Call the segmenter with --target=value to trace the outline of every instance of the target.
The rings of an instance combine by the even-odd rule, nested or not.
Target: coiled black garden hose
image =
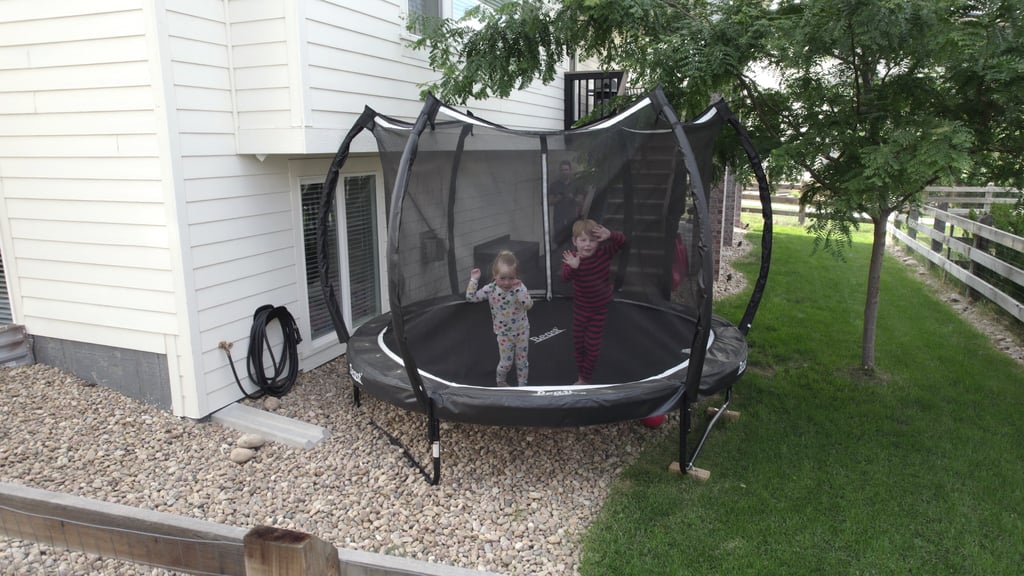
[[[247,363],[247,373],[249,378],[259,389],[259,393],[251,394],[246,391],[240,381],[230,352],[231,344],[227,342],[221,342],[219,346],[227,353],[229,364],[237,384],[244,396],[249,399],[258,399],[266,395],[279,398],[287,394],[293,387],[298,377],[298,357],[297,346],[301,341],[301,336],[294,318],[284,306],[263,305],[255,310],[249,341]],[[277,358],[267,336],[267,327],[275,319],[280,326],[283,339],[281,356]],[[264,363],[264,351],[268,351],[273,369],[272,375],[267,375],[267,368]]]

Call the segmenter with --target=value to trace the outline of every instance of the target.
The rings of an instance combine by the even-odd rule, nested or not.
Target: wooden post
[[[940,219],[940,215],[936,215],[933,225],[933,229],[940,232],[941,234],[945,235],[946,227],[946,222]],[[942,249],[943,243],[940,241],[933,239],[931,241],[931,250],[934,252],[940,253]],[[949,203],[943,202],[938,205],[937,209],[944,212],[948,211]]]
[[[909,211],[907,219],[907,233],[910,238],[916,240],[917,232],[916,226],[918,222],[919,215],[917,209],[915,208]]]
[[[974,250],[987,253],[988,249],[988,240],[975,232],[972,244]],[[969,264],[969,270],[971,275],[977,278],[980,267],[972,254]],[[978,222],[984,225],[991,226],[993,222],[993,217],[991,213],[986,213],[979,218]],[[982,296],[976,289],[968,287],[968,296],[972,301]]]
[[[691,466],[688,470],[683,471],[679,462],[675,461],[669,464],[669,470],[670,472],[686,476],[694,479],[700,482],[705,482],[710,479],[711,473],[709,470],[699,468]]]
[[[739,412],[726,409],[726,410],[722,412],[722,418],[734,422],[739,420],[741,414]],[[714,417],[721,409],[717,407],[710,406],[706,409],[706,413],[708,417]]]
[[[246,576],[340,576],[341,572],[338,551],[334,546],[321,540],[315,536],[300,532],[265,526],[259,526],[250,530],[244,537],[244,548]]]
[[[176,572],[244,576],[242,541],[246,530],[196,519],[89,499],[71,495],[0,482],[0,535],[50,545],[59,549],[79,550],[106,558],[113,558],[167,568]]]

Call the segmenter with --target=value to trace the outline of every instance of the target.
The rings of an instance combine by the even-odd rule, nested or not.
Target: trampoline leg
[[[441,463],[440,456],[440,422],[434,415],[433,402],[428,400],[427,408],[428,430],[428,436],[431,443],[431,452],[433,463],[433,475],[429,474],[425,468],[421,465],[402,443],[399,439],[386,430],[371,418],[369,422],[386,436],[391,444],[400,448],[404,457],[416,468],[431,485],[438,485],[440,478]]]
[[[692,406],[689,404],[684,404],[680,409],[679,445],[679,461],[675,463],[677,468],[683,463],[688,463],[687,449],[688,451],[687,442],[689,433],[692,429]]]
[[[681,407],[680,444],[679,461],[671,464],[669,468],[675,472],[684,473],[701,481],[707,481],[710,477],[710,471],[694,467],[693,463],[699,454],[713,427],[720,417],[724,417],[731,421],[738,420],[740,412],[735,412],[727,409],[731,398],[731,387],[726,390],[725,400],[720,407],[709,407],[706,414],[711,417],[693,451],[688,455],[686,441],[692,426],[692,406]]]
[[[440,422],[433,414],[433,403],[431,402],[428,408],[428,433],[431,444],[431,451],[433,466],[433,473],[432,477],[428,478],[430,484],[435,485],[439,484],[441,473],[440,442]]]
[[[704,443],[708,438],[713,427],[721,417],[734,421],[739,418],[739,413],[727,409],[731,399],[731,387],[726,389],[725,398],[723,404],[717,408],[712,407],[708,409],[708,414],[712,416],[691,456],[688,464],[688,468],[699,469],[693,468],[693,462],[698,455]]]
[[[354,384],[352,388],[353,392],[353,405],[357,408],[361,406],[361,402],[360,389],[356,386]]]
[[[672,472],[686,475],[701,481],[707,481],[710,477],[710,471],[694,467],[692,462],[696,455],[696,450],[693,456],[688,459],[687,450],[687,443],[688,435],[692,430],[692,404],[680,406],[679,448],[679,460],[670,464],[669,469]]]

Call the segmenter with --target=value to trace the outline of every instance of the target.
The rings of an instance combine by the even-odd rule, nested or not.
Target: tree
[[[808,175],[800,202],[815,207],[816,217],[808,227],[816,234],[816,246],[841,257],[861,214],[872,220],[874,232],[864,314],[861,364],[867,370],[874,370],[876,328],[887,217],[917,204],[926,185],[972,178],[1008,184],[1024,181],[1024,169],[1019,152],[1024,144],[1024,59],[1021,22],[1024,0],[780,0],[774,3],[738,0],[566,0],[555,6],[540,0],[518,0],[493,12],[482,8],[466,14],[476,23],[445,21],[433,27],[416,45],[429,48],[430,62],[442,77],[429,87],[442,97],[462,104],[467,98],[504,97],[538,79],[553,82],[557,64],[567,57],[597,58],[603,66],[627,69],[636,85],[649,88],[660,84],[684,118],[705,108],[712,93],[722,93],[749,125],[776,176]],[[776,73],[777,86],[763,82],[753,72],[758,66]]]

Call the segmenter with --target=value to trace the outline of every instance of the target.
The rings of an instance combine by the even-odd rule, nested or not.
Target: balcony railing
[[[612,98],[620,93],[625,74],[621,71],[592,71],[590,72],[569,72],[565,73],[564,98],[564,112],[565,128],[568,129],[581,119],[598,110],[601,116],[606,116],[614,112],[610,108],[606,110],[601,110]]]

